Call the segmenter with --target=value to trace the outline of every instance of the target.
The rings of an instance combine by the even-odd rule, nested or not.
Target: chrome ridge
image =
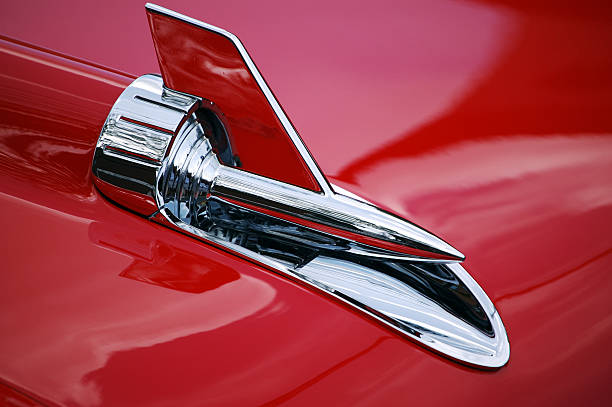
[[[492,368],[503,366],[509,358],[509,344],[502,321],[489,298],[459,263],[465,257],[447,243],[428,232],[392,214],[385,212],[357,196],[329,184],[321,173],[236,37],[223,30],[148,3],[147,8],[224,35],[236,45],[291,138],[323,188],[322,192],[311,191],[221,164],[211,142],[224,127],[209,122],[216,116],[207,109],[207,100],[165,88],[162,79],[154,75],[146,75],[135,80],[123,93],[113,107],[103,128],[94,154],[93,171],[96,177],[121,191],[151,201],[154,208],[143,214],[151,219],[187,233],[198,239],[221,246],[256,262],[300,280],[362,311],[413,340],[454,359],[471,365]],[[117,203],[137,211],[128,200]]]

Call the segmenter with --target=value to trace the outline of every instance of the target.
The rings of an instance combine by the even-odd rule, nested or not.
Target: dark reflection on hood
[[[89,225],[89,237],[96,244],[133,258],[132,262],[120,272],[120,276],[170,289],[192,293],[201,293],[216,289],[240,278],[240,274],[226,264],[211,260],[204,262],[200,256],[165,242],[154,239],[136,239],[124,237],[119,228],[110,224],[94,222]]]

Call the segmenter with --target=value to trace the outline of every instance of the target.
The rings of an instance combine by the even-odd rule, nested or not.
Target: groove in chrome
[[[492,368],[503,366],[509,358],[509,343],[499,315],[485,293],[460,265],[463,255],[445,242],[426,231],[398,217],[381,210],[370,203],[335,186],[318,193],[222,165],[211,143],[214,127],[205,122],[210,114],[201,114],[205,104],[200,99],[165,88],[161,77],[145,74],[125,90],[111,111],[98,141],[93,166],[94,175],[127,192],[144,193],[153,197],[156,209],[146,214],[154,221],[162,221],[197,238],[223,247],[313,286],[344,302],[348,303],[421,344],[457,360],[473,365]],[[118,202],[129,208],[130,202]]]

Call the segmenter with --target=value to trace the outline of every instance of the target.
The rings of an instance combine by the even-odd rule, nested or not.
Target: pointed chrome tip
[[[410,224],[411,233],[406,234],[405,237],[410,240],[415,241],[424,247],[424,250],[432,254],[432,259],[443,257],[446,260],[461,262],[465,260],[465,255],[440,238],[425,230],[415,225]]]
[[[440,241],[443,243],[443,247],[439,249],[445,255],[453,259],[461,262],[465,260],[465,255],[447,243],[443,241]]]

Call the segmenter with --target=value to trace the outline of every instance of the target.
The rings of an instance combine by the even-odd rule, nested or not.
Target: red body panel
[[[610,7],[605,3],[537,6],[515,2],[425,2],[395,10],[379,2],[356,9],[348,6],[270,5],[184,2],[177,10],[231,30],[241,37],[330,180],[436,233],[467,255],[466,267],[488,294],[503,318],[512,345],[509,365],[491,373],[467,368],[422,349],[358,313],[310,289],[120,209],[102,198],[92,184],[90,170],[94,144],[111,105],[132,78],[6,42],[0,42],[0,195],[2,243],[0,298],[0,380],[44,402],[71,405],[248,405],[289,403],[308,405],[496,404],[502,406],[531,405],[606,404],[612,368],[611,336],[612,242],[612,76]],[[49,13],[25,11],[13,2],[0,19],[5,34],[139,75],[157,68],[142,5],[49,6]],[[61,15],[70,16],[70,23],[57,27]]]

